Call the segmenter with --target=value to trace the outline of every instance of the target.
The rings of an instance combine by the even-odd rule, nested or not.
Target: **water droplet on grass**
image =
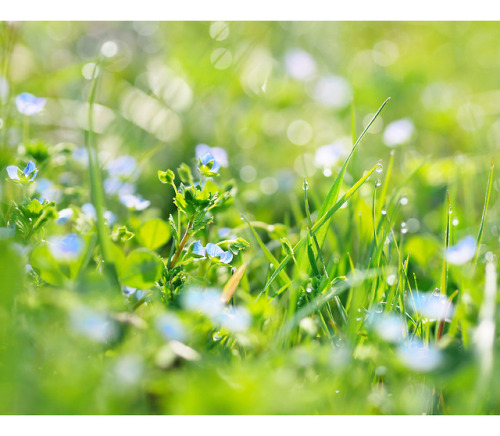
[[[382,163],[379,162],[376,169],[376,172],[380,174],[381,172],[382,174],[383,168]]]
[[[401,196],[400,203],[403,207],[404,206],[408,204],[408,198],[406,196],[403,196],[402,198]]]

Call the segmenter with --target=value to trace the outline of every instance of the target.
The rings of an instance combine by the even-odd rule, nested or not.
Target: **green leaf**
[[[159,170],[158,172],[158,176],[161,183],[168,184],[173,184],[175,177],[175,175],[173,171],[171,170],[163,171]]]
[[[53,258],[47,245],[39,245],[33,249],[30,258],[30,262],[32,266],[38,273],[43,280],[53,285],[62,286],[66,278],[66,276],[61,270],[58,262]]]
[[[143,246],[149,249],[154,250],[164,245],[169,239],[171,234],[171,230],[169,225],[164,221],[158,218],[147,221],[147,222],[142,225],[140,229],[138,234],[138,238]]]
[[[161,258],[154,253],[146,249],[137,249],[129,254],[124,263],[118,265],[119,275],[121,280],[124,285],[139,289],[149,289],[160,279],[164,266]]]
[[[41,213],[44,207],[42,205],[39,201],[39,200],[35,198],[36,199],[32,199],[30,203],[28,204],[27,209],[31,214],[35,216],[39,216]]]
[[[126,226],[115,226],[111,235],[111,238],[116,242],[121,241],[119,242],[124,242],[129,240],[133,238],[135,235],[134,233],[129,231]]]
[[[177,171],[182,182],[189,185],[193,185],[194,181],[190,167],[184,163],[182,163],[178,169]]]

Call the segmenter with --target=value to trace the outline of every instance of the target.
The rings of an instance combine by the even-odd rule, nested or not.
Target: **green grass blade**
[[[273,266],[278,266],[279,262],[270,251],[264,243],[248,219],[243,215],[241,215],[242,217],[249,227],[257,242],[264,253],[267,259]],[[280,276],[285,283],[291,283],[291,279],[288,276],[285,271],[280,271]]]
[[[390,97],[384,101],[384,102],[373,117],[356,141],[353,146],[350,153],[346,159],[329,192],[318,213],[318,218],[322,218],[331,208],[336,202],[338,198],[345,174],[347,166],[359,144],[361,140],[387,103],[390,99]],[[326,227],[316,234],[318,239],[323,245],[327,231],[327,227]]]
[[[352,196],[371,175],[375,171],[379,164],[378,163],[373,167],[353,186],[345,193],[339,201],[332,206],[322,218],[317,221],[311,229],[311,233],[314,234],[329,220],[346,201],[352,197]],[[289,253],[281,262],[266,284],[262,292],[263,294],[281,272],[292,258],[292,257]],[[294,252],[295,252],[302,248],[307,240],[307,234],[295,245]]]
[[[479,254],[480,246],[482,239],[484,224],[489,203],[493,184],[494,163],[492,159],[489,175],[486,194],[485,199],[480,226],[477,238],[476,251],[473,263],[474,266],[477,265]]]

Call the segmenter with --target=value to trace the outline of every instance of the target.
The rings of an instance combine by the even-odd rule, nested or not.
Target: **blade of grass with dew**
[[[388,163],[386,174],[379,199],[378,202],[377,214],[380,214],[383,207],[384,207],[388,189],[389,182],[392,174],[393,165],[394,161],[394,150],[392,150],[390,154],[389,165]]]
[[[476,252],[474,257],[473,264],[476,267],[478,259],[479,256],[480,246],[482,239],[484,224],[489,203],[493,184],[493,179],[494,163],[492,159],[489,175],[484,205],[482,215],[480,226],[477,238],[476,248]]]
[[[446,214],[446,223],[444,239],[444,250],[442,268],[441,272],[440,289],[441,292],[446,295],[448,275],[448,265],[446,255],[449,245],[450,228],[451,214],[451,207],[448,193],[447,191]]]
[[[375,171],[379,164],[377,162],[377,165],[373,166],[364,176],[357,181],[357,183],[348,190],[338,202],[329,209],[325,215],[318,220],[316,222],[311,229],[311,233],[316,233],[340,208],[363,184],[371,175]],[[261,294],[264,293],[289,262],[292,257],[289,253],[281,262],[278,267],[272,275],[261,292]],[[293,251],[296,251],[304,245],[307,239],[307,236],[302,238],[295,246]]]
[[[258,244],[264,253],[269,262],[274,266],[278,266],[279,262],[270,251],[264,243],[248,219],[243,215],[240,216],[242,217],[249,227]],[[292,280],[288,276],[285,271],[280,271],[280,276],[284,282],[290,284]]]
[[[330,190],[318,213],[318,219],[321,219],[327,212],[334,205],[338,198],[343,181],[347,166],[362,139],[368,130],[390,99],[390,97],[385,100],[371,120],[365,128],[354,144],[352,149],[345,161]],[[326,237],[328,226],[319,231],[317,236],[322,246]]]

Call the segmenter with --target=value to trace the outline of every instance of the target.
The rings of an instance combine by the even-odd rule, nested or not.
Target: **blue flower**
[[[66,208],[59,211],[58,216],[56,220],[56,223],[60,225],[66,224],[72,218],[74,213],[72,208]]]
[[[16,100],[16,104],[18,111],[22,114],[29,116],[35,115],[42,111],[45,106],[46,102],[46,98],[41,98],[25,92],[17,96]]]
[[[119,196],[120,202],[130,209],[135,210],[141,211],[145,209],[150,206],[150,201],[144,199],[138,195],[120,193]]]
[[[199,172],[203,175],[210,177],[218,175],[218,171],[220,168],[220,164],[211,153],[207,153],[199,158]]]
[[[107,169],[109,173],[112,178],[128,178],[132,176],[136,170],[138,166],[136,159],[131,156],[125,155],[119,157],[111,162],[107,165]]]
[[[200,241],[195,241],[192,252],[196,255],[206,258],[210,259],[212,262],[217,263],[229,264],[233,258],[233,254],[229,251],[225,251],[221,249],[218,245],[212,243],[208,243],[204,248]]]
[[[187,336],[186,330],[183,324],[179,318],[175,315],[170,313],[161,315],[160,317],[156,319],[156,327],[161,334],[168,340],[175,340],[183,342]]]
[[[196,158],[200,158],[208,153],[212,155],[219,164],[223,167],[228,167],[228,157],[227,152],[223,148],[217,147],[211,147],[206,144],[198,144],[196,147]]]
[[[35,163],[30,160],[28,164],[22,172],[16,165],[11,165],[6,168],[9,178],[16,183],[25,184],[33,182],[38,172]]]
[[[95,208],[92,203],[86,203],[82,205],[81,209],[84,215],[94,221],[97,221],[97,216]],[[112,212],[108,210],[103,213],[103,215],[105,223],[109,224],[113,224],[116,220],[115,216]]]
[[[474,257],[476,250],[476,242],[475,238],[471,236],[467,236],[461,240],[454,246],[449,247],[446,251],[446,258],[449,263],[456,265],[460,265],[464,264],[469,261]]]
[[[78,235],[73,233],[66,236],[55,236],[51,237],[48,241],[49,249],[52,255],[56,260],[61,261],[70,261],[78,259],[80,254],[83,249],[83,239]]]
[[[71,310],[70,317],[71,326],[76,332],[85,336],[94,341],[105,343],[115,338],[119,332],[116,324],[108,315],[103,312],[94,310],[86,307],[82,307]]]
[[[428,372],[434,370],[441,364],[443,357],[439,349],[431,345],[427,345],[418,339],[414,339],[414,340],[405,345],[399,347],[397,353],[400,359],[408,368],[417,372]]]

